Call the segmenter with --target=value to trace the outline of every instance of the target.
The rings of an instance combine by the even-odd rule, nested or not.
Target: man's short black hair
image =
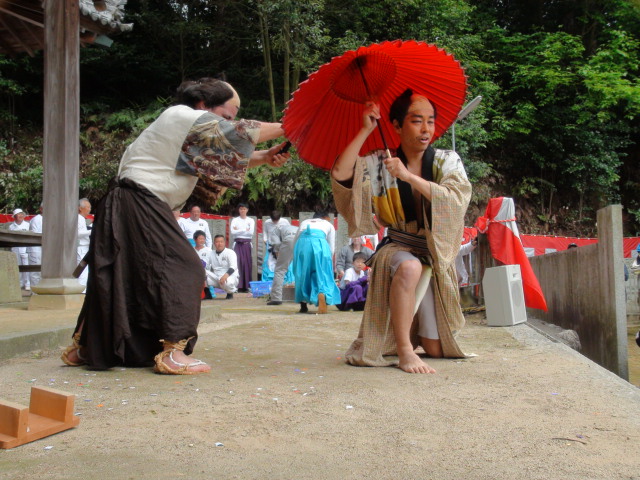
[[[193,239],[194,241],[197,240],[197,237],[202,236],[204,236],[206,239],[206,234],[205,232],[201,230],[196,230],[193,235]]]
[[[270,215],[271,220],[274,222],[276,222],[280,220],[282,214],[281,213],[279,210],[273,210]]]
[[[393,125],[394,120],[398,121],[398,126],[402,126],[404,118],[406,117],[409,108],[411,104],[411,98],[414,93],[412,89],[406,89],[403,93],[396,98],[392,104],[389,111],[389,119]],[[435,104],[425,96],[432,106],[434,110],[434,120],[437,116],[437,110]]]
[[[367,260],[367,256],[362,252],[357,252],[353,254],[352,262],[354,262],[359,259],[363,261],[363,262]]]
[[[315,213],[313,217],[315,219],[320,218],[324,218],[329,217],[329,216],[328,212],[324,211],[319,211]]]
[[[214,242],[215,240],[215,239],[219,238],[223,238],[223,239],[225,238],[224,235],[220,234],[218,234],[214,236]]]

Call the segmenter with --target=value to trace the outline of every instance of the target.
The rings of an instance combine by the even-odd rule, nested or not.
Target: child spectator
[[[352,263],[352,267],[347,269],[341,281],[340,290],[341,288],[341,302],[338,306],[339,309],[344,311],[352,309],[355,311],[363,311],[365,304],[368,287],[368,278],[365,270],[365,262],[367,258],[366,254],[362,252],[358,252],[353,255]]]

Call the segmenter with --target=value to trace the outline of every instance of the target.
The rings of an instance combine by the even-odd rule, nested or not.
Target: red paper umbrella
[[[393,101],[408,88],[428,98],[434,106],[437,114],[434,140],[443,134],[456,119],[465,99],[467,84],[464,71],[457,60],[438,47],[421,42],[395,40],[359,48],[334,58],[310,76],[293,95],[284,112],[283,125],[287,137],[296,147],[301,158],[311,164],[327,170],[331,168],[335,160],[354,137],[362,126],[363,105],[368,101],[380,103],[382,118],[378,123],[380,128],[369,136],[360,153],[365,154],[375,149],[398,146],[399,139],[388,119],[389,108]]]

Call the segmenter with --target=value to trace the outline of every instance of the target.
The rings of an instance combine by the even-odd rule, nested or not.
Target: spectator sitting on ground
[[[223,289],[227,293],[226,298],[228,300],[233,299],[233,295],[237,290],[239,280],[237,258],[236,253],[232,250],[225,247],[225,239],[223,235],[216,235],[214,239],[214,244],[215,250],[210,252],[205,269],[207,277],[207,284],[211,286]]]
[[[212,250],[212,249],[206,246],[206,233],[201,230],[197,230],[193,235],[193,239],[195,243],[195,249],[201,259],[206,264],[208,257]]]
[[[342,279],[340,288],[341,292],[341,303],[337,305],[338,309],[345,311],[352,309],[355,311],[363,311],[365,305],[368,287],[368,279],[365,265],[366,255],[362,252],[358,252],[353,255],[352,266],[345,273]]]
[[[352,268],[352,260],[355,253],[362,252],[366,255],[365,262],[375,252],[367,247],[363,246],[363,241],[361,236],[349,238],[349,244],[341,248],[337,256],[336,263],[336,267],[337,279],[341,281],[347,269]]]

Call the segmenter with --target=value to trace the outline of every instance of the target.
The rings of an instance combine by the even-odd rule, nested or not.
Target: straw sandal
[[[189,368],[202,365],[208,365],[204,362],[197,360],[193,363],[185,364],[178,362],[173,358],[173,352],[178,350],[183,352],[188,342],[192,337],[187,339],[183,339],[176,343],[163,340],[160,340],[164,347],[171,347],[168,349],[164,350],[155,356],[155,363],[154,370],[156,373],[177,375],[190,375],[204,373],[209,373],[207,372],[195,371],[189,370]],[[180,367],[177,369],[173,368],[163,361],[166,356],[168,356],[171,363]]]
[[[73,339],[72,345],[68,346],[62,354],[61,359],[66,365],[74,367],[81,366],[86,364],[86,360],[81,356],[80,352],[81,346],[79,342],[81,335],[79,331],[73,335],[72,339]],[[79,361],[77,362],[71,361],[69,358],[69,354],[75,351]]]
[[[327,314],[327,307],[326,298],[324,293],[319,293],[318,296],[318,314]]]

